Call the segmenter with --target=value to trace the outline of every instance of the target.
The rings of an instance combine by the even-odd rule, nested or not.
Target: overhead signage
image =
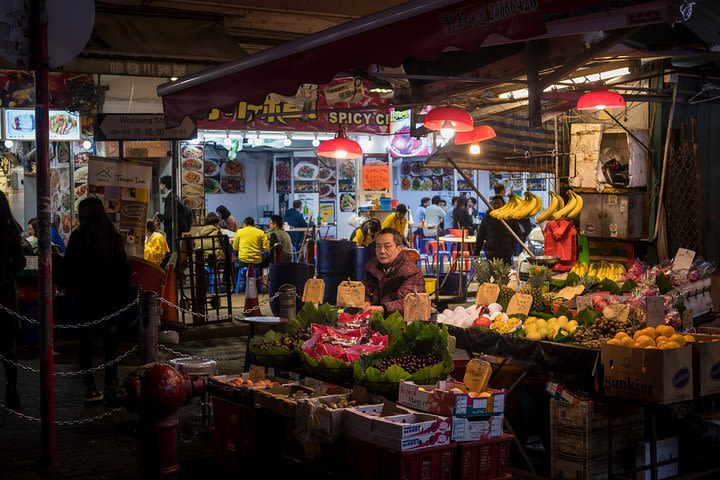
[[[4,138],[8,140],[33,141],[36,139],[36,127],[35,110],[29,109],[5,109],[3,113],[3,124]],[[81,141],[81,126],[80,115],[76,113],[59,110],[49,110],[49,139],[53,141]]]
[[[207,118],[198,122],[200,128],[214,130],[263,130],[336,132],[342,126],[349,132],[375,134],[388,134],[390,130],[390,107],[383,108],[388,101],[379,94],[368,91],[370,84],[367,80],[351,78],[341,78],[322,85],[308,84],[301,85],[294,96],[287,96],[271,93],[260,106],[240,100],[234,111],[223,111],[217,108],[213,108]]]
[[[190,118],[186,116],[179,126],[172,128],[166,128],[163,114],[97,114],[95,137],[96,141],[121,140],[185,140],[195,138],[197,133],[197,124]]]

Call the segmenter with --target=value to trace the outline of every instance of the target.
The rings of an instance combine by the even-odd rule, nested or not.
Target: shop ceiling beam
[[[527,80],[509,79],[501,79],[494,77],[459,76],[426,75],[416,74],[401,74],[379,73],[371,75],[374,77],[385,79],[417,80],[424,81],[443,81],[465,83],[496,84],[500,83],[509,84],[527,85]]]
[[[311,34],[338,25],[346,20],[337,17],[307,14],[276,12],[256,11],[250,10],[244,15],[225,16],[224,21],[225,28],[228,33],[235,36],[235,32],[244,32],[273,32],[293,37],[292,39]]]
[[[563,65],[552,72],[542,77],[539,82],[539,88],[542,90],[565,79],[574,72],[591,60],[601,55],[639,30],[639,28],[628,28],[609,33],[605,37],[588,48],[582,53],[566,61]]]
[[[538,45],[537,41],[528,41],[525,47],[525,56],[526,74],[528,81],[528,101],[529,115],[528,119],[530,127],[535,128],[540,127],[542,123],[541,117],[542,113],[541,106],[541,96],[543,88],[540,82],[538,60]]]

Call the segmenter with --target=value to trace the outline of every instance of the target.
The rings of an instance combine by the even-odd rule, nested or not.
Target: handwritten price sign
[[[389,167],[386,165],[367,165],[362,168],[363,189],[367,191],[387,191],[390,187]]]

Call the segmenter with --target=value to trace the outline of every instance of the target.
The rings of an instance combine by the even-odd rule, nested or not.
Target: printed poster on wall
[[[118,229],[124,240],[126,253],[132,256],[143,257],[145,232],[152,177],[152,164],[141,162],[125,160],[121,162],[104,159],[100,157],[92,157],[89,163],[88,184],[89,195],[94,195],[102,200],[108,215]]]
[[[53,221],[58,221],[57,228],[66,245],[72,230],[72,208],[73,208],[71,196],[70,170],[71,166],[68,162],[58,167],[51,167],[50,179],[51,189],[51,216]]]
[[[204,191],[205,195],[245,193],[244,163],[236,158],[231,160],[228,156],[228,151],[223,147],[218,145],[214,142],[205,142],[203,149],[203,153]]]
[[[340,212],[355,212],[357,209],[357,202],[355,193],[341,193],[339,202],[340,204]]]
[[[317,180],[320,199],[334,200],[336,196],[337,180],[336,176],[337,168],[337,162],[335,159],[319,158],[318,163],[319,168]]]
[[[454,169],[449,168],[431,168],[425,167],[425,162],[403,160],[400,169],[400,186],[403,191],[454,191],[453,176]]]
[[[275,170],[276,192],[279,193],[291,193],[291,158],[289,157],[275,158]]]
[[[311,222],[309,221],[316,222],[317,220],[319,209],[319,197],[317,193],[294,193],[294,200],[302,200],[302,212],[304,217],[306,221]]]
[[[324,225],[332,223],[335,223],[335,201],[321,200],[319,203],[319,215],[321,223]]]
[[[363,187],[364,191],[389,191],[390,187],[390,176],[389,161],[387,155],[381,154],[368,154],[363,157],[362,177]]]
[[[317,181],[319,172],[318,159],[316,158],[296,158],[293,173],[294,191],[312,193],[318,191],[318,185]]]
[[[356,181],[357,173],[356,160],[352,159],[350,160],[344,160],[338,161],[338,191],[341,193],[356,193]]]

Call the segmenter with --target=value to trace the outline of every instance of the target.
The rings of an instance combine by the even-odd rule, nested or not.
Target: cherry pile
[[[395,356],[387,357],[374,367],[384,373],[387,369],[393,365],[398,365],[406,371],[411,374],[415,373],[423,368],[434,365],[440,362],[440,358],[434,353],[428,353],[430,354]]]

